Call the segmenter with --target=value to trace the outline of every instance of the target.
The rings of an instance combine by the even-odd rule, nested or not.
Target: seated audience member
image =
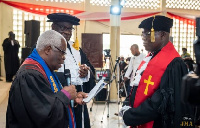
[[[189,53],[187,53],[187,48],[182,48],[182,52],[183,52],[181,55],[182,59],[185,60],[192,60],[192,59]]]

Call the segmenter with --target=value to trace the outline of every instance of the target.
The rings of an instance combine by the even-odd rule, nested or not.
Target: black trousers
[[[78,105],[77,107],[74,107],[75,118],[76,124],[76,128],[82,128],[82,105]],[[88,111],[87,106],[88,105],[84,105],[84,128],[90,128],[91,127],[90,124],[90,120]],[[82,90],[80,85],[78,85],[76,86],[77,92],[81,92]]]
[[[82,105],[78,105],[78,106],[74,108],[75,118],[76,124],[76,128],[82,128]],[[90,128],[90,120],[87,107],[88,106],[84,105],[84,128]]]

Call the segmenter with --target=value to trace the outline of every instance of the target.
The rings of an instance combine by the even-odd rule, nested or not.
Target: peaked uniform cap
[[[68,22],[72,24],[73,25],[81,25],[79,24],[80,20],[80,19],[76,17],[66,13],[53,13],[46,16],[48,17],[46,18],[50,19],[46,21],[49,22]]]
[[[156,15],[154,20],[154,17],[152,17],[148,18],[142,21],[138,28],[143,28],[149,30],[153,29],[151,28],[154,27],[152,28],[156,31],[161,31],[170,32],[170,29],[173,25],[173,19],[171,19],[167,17],[159,15]],[[152,27],[152,22],[153,22],[153,26]]]

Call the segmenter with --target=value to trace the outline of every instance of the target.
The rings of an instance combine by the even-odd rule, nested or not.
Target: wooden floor
[[[7,102],[7,97],[0,105],[0,128],[5,128],[6,120],[6,116]],[[1,86],[1,85],[0,84],[0,86]]]
[[[121,120],[122,119],[117,116],[113,114],[118,113],[118,109],[122,107],[116,103],[110,103],[108,104],[104,102],[96,102],[92,104],[93,101],[92,101],[86,105],[88,105],[89,116],[90,115],[91,128],[125,128]],[[6,83],[5,81],[3,77],[3,79],[4,81],[0,81],[0,128],[5,128],[6,118],[6,113],[8,98],[8,94],[11,83]]]

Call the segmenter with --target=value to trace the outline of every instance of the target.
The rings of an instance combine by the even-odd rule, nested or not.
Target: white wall
[[[0,67],[1,71],[0,69],[0,74],[3,74],[1,73],[2,69],[2,67],[1,60],[4,58],[1,58],[2,54],[3,54],[1,45],[2,43],[1,44],[2,40],[2,28],[1,30],[2,22],[2,17],[1,19],[2,15],[2,3],[0,3]]]
[[[83,32],[84,33],[110,33],[110,22],[106,22],[90,21],[85,21],[85,28]],[[141,30],[138,27],[138,26],[143,19],[135,19],[137,20],[133,20],[121,21],[121,27],[120,25],[121,29],[120,27],[121,34],[130,34],[139,35],[141,34]],[[82,23],[81,25],[83,25]]]
[[[109,22],[105,22],[91,21],[84,21],[86,22],[85,25],[85,29],[84,33],[108,33],[110,30]]]
[[[121,21],[121,27],[120,25],[121,29],[120,27],[121,33],[122,34],[126,34],[137,35],[141,35],[142,30],[138,28],[139,25],[143,19],[133,19],[135,20],[131,20]]]

